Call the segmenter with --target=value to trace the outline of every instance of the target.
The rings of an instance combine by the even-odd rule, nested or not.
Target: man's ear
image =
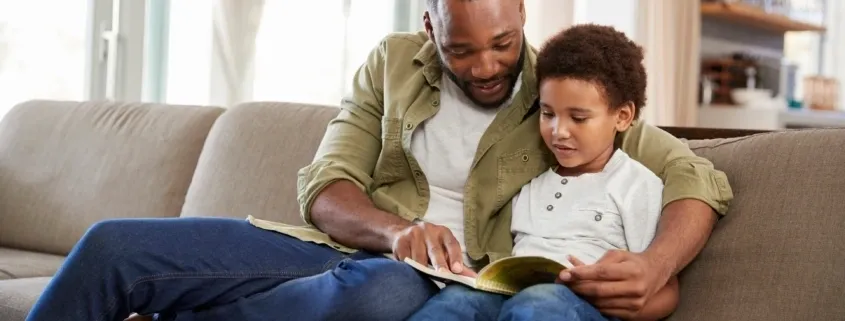
[[[435,39],[433,31],[433,27],[429,11],[425,11],[423,17],[424,28],[426,32],[426,33],[431,41],[434,41]]]
[[[526,15],[524,3],[524,0],[520,0],[519,5],[519,9],[521,17],[522,25],[524,28],[526,20]]]
[[[615,129],[619,132],[623,132],[627,130],[630,126],[634,119],[636,108],[633,102],[628,101],[616,109],[615,113],[616,119]]]

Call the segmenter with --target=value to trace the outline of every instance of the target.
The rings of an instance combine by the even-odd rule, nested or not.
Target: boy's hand
[[[446,269],[456,274],[475,277],[476,273],[463,264],[463,255],[459,243],[448,228],[438,225],[423,222],[419,222],[398,231],[394,235],[392,245],[392,251],[397,260],[401,261],[408,257],[419,263],[432,265],[435,270]]]

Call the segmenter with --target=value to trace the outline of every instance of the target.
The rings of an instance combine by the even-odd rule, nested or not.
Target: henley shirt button
[[[439,106],[439,100],[433,100],[431,104],[436,107]]]
[[[409,123],[408,122],[405,126],[406,129],[408,130],[412,129],[413,125]]]
[[[597,222],[602,220],[602,214],[600,213],[598,214],[596,214],[594,218]]]
[[[556,192],[554,196],[558,199],[562,197],[562,193],[558,192]]]
[[[527,162],[529,160],[529,156],[527,155],[523,155],[522,157],[522,161],[525,162]]]
[[[549,211],[552,211],[554,207],[551,205],[549,205],[545,208]]]
[[[566,185],[568,183],[568,179],[564,178],[561,180],[561,184]]]

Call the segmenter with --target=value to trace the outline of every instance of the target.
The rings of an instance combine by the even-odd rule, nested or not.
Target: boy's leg
[[[156,312],[198,309],[230,303],[240,298],[269,290],[288,280],[318,275],[344,258],[343,254],[331,248],[301,241],[281,234],[259,229],[242,220],[207,218],[177,218],[173,219],[135,219],[111,220],[98,223],[91,227],[77,244],[33,308],[27,320],[31,321],[52,320],[88,320],[93,321],[122,320],[132,312],[147,314]]]
[[[567,286],[556,284],[542,284],[527,288],[508,300],[504,302],[498,320],[559,320],[582,321],[606,321],[610,320],[602,315],[595,307],[575,294]]]
[[[408,319],[409,321],[426,320],[496,320],[506,296],[477,290],[471,288],[460,284],[450,284],[429,300],[413,315]]]

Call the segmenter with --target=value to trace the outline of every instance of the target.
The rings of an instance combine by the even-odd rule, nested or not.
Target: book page
[[[509,257],[492,263],[479,272],[478,288],[496,292],[511,294],[533,285],[554,282],[562,270],[566,269],[565,266],[553,260],[547,258],[531,256],[524,257]]]
[[[410,258],[405,258],[404,261],[406,263],[418,270],[435,278],[447,283],[450,281],[461,283],[470,287],[476,288],[476,279],[472,277],[455,274],[450,271],[446,270],[442,270],[438,271],[429,266],[419,263],[415,261]]]

